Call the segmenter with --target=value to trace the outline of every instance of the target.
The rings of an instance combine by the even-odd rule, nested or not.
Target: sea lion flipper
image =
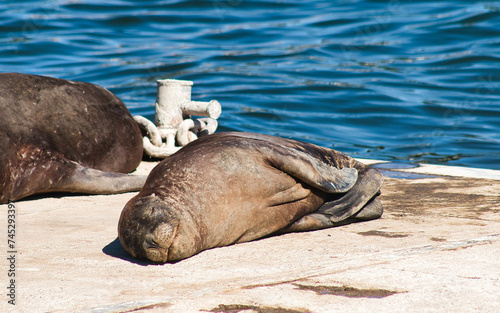
[[[380,194],[380,189],[383,183],[383,175],[378,171],[360,163],[358,163],[358,171],[359,175],[356,183],[351,190],[348,191],[345,195],[338,199],[332,201],[326,202],[319,208],[317,212],[327,214],[332,222],[339,222],[348,218],[359,212],[369,202]]]
[[[354,215],[344,219],[332,218],[332,215],[327,213],[318,211],[305,215],[287,227],[280,230],[278,233],[283,233],[307,231],[315,230],[339,226],[348,224],[354,221],[366,221],[376,219],[381,217],[383,212],[382,204],[378,198],[374,197]]]
[[[379,172],[359,163],[357,165],[359,172],[358,180],[354,186],[343,196],[333,201],[326,202],[315,212],[305,215],[284,229],[280,230],[280,233],[315,230],[343,225],[351,222],[354,220],[371,220],[381,217],[383,212],[382,204],[378,198],[383,181],[383,175]]]
[[[295,178],[300,180],[319,190],[329,193],[342,193],[346,192],[352,188],[356,182],[358,174],[356,168],[345,167],[339,168],[332,164],[329,164],[304,151],[297,150],[287,146],[275,147],[271,150],[270,149],[262,148],[266,153],[266,157],[269,163],[273,166]]]
[[[15,178],[15,184],[7,182],[2,188],[0,198],[0,203],[5,203],[9,201],[16,201],[25,197],[35,194],[54,192],[63,192],[97,194],[107,194],[141,190],[147,176],[132,175],[102,171],[85,167],[76,162],[67,159],[59,153],[50,149],[44,150],[37,147],[27,147],[20,152],[23,156],[16,165],[24,170],[25,175],[18,174]]]
[[[61,191],[73,192],[91,194],[113,194],[140,190],[144,184],[147,176],[108,172],[98,170],[85,167],[75,163],[76,168],[74,172],[57,187]]]
[[[383,213],[383,207],[381,201],[377,198],[379,197],[375,197],[369,202],[357,213],[352,217],[356,219],[357,220],[366,221],[376,219],[381,217]]]
[[[233,137],[250,139],[254,143],[251,148],[258,149],[268,164],[306,183],[315,188],[328,193],[342,193],[346,192],[356,183],[357,177],[357,169],[351,166],[354,160],[346,155],[334,150],[324,148],[308,143],[260,134],[248,133],[239,133],[229,132],[218,136],[220,137]]]

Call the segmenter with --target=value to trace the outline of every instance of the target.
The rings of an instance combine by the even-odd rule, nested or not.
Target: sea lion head
[[[167,205],[153,194],[145,197],[136,197],[130,200],[126,205],[121,214],[118,227],[119,238],[123,248],[135,258],[142,259],[147,259],[156,263],[166,263],[169,259],[169,250],[177,233],[179,222]]]

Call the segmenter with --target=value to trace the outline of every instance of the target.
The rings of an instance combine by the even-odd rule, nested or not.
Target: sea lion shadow
[[[142,261],[134,258],[125,251],[122,246],[120,242],[118,236],[117,238],[105,246],[102,250],[103,253],[109,256],[124,260],[129,262],[132,263],[143,266],[153,265],[155,265],[151,263],[146,261]]]
[[[30,195],[21,199],[17,200],[18,201],[28,201],[46,199],[50,198],[59,199],[67,197],[89,196],[95,196],[93,195],[88,195],[83,193],[61,192],[48,192],[46,193],[42,193]]]

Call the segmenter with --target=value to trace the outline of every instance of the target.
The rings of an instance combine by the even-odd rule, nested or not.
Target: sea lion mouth
[[[143,245],[145,255],[145,259],[146,258],[151,261],[157,263],[166,263],[168,260],[168,255],[169,249],[167,248],[161,247],[156,241],[151,238],[146,238]]]
[[[150,249],[146,251],[147,258],[154,263],[163,264],[167,262],[168,260],[168,250],[160,249]]]

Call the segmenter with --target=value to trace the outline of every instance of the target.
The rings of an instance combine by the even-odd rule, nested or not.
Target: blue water
[[[71,1],[56,0],[52,1],[0,1],[0,71],[30,73],[90,82],[104,86],[119,96],[133,113],[153,118],[157,79],[172,78],[194,81],[192,98],[196,100],[217,100],[224,106],[218,131],[250,131],[299,139],[343,151],[353,156],[405,162],[420,162],[500,169],[500,1],[484,1],[312,0],[283,0],[147,1],[131,0]]]

